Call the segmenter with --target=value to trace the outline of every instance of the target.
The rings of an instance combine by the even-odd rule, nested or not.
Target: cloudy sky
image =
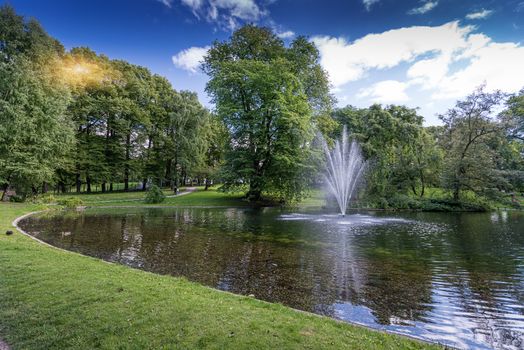
[[[375,102],[386,104],[393,103],[419,108],[428,125],[438,124],[436,114],[444,111],[479,85],[485,83],[487,88],[515,92],[524,87],[524,0],[257,0],[45,0],[0,0],[0,3],[10,3],[21,14],[39,19],[51,35],[63,42],[66,47],[87,46],[112,58],[121,58],[150,68],[153,72],[166,76],[177,89],[188,89],[197,91],[202,102],[210,106],[204,88],[208,78],[198,70],[198,63],[214,40],[226,40],[234,29],[245,23],[253,23],[271,27],[287,44],[298,35],[305,35],[315,42],[321,53],[321,63],[330,75],[332,89],[341,107],[350,104],[362,107]]]

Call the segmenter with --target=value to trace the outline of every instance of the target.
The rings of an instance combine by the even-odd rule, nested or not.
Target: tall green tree
[[[228,42],[215,42],[205,58],[203,69],[211,78],[206,88],[216,106],[218,116],[224,121],[230,137],[225,163],[225,177],[227,184],[245,183],[249,185],[248,196],[249,200],[260,200],[263,192],[276,195],[283,200],[298,198],[306,190],[308,183],[308,174],[311,170],[309,163],[311,155],[311,141],[314,134],[315,116],[330,108],[331,100],[328,94],[326,75],[318,63],[318,52],[314,45],[299,37],[287,49],[281,40],[268,29],[249,25],[235,31]]]
[[[462,101],[457,102],[455,107],[440,116],[445,128],[442,140],[443,147],[447,153],[445,158],[443,186],[452,192],[453,199],[457,201],[461,199],[462,190],[470,190],[478,193],[482,193],[496,182],[496,176],[494,160],[496,151],[497,139],[504,130],[503,125],[497,121],[495,111],[504,100],[505,95],[499,91],[491,93],[484,91],[484,87],[480,87]]]
[[[10,185],[23,195],[30,190],[36,192],[39,185],[53,181],[56,169],[63,163],[63,159],[72,143],[72,125],[67,118],[65,113],[69,98],[68,90],[57,77],[58,64],[64,51],[61,45],[47,34],[35,20],[26,21],[23,17],[16,15],[12,7],[4,6],[0,8],[0,183],[3,190],[2,199]]]

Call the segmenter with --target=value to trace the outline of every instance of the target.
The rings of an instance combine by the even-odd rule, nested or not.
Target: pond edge
[[[399,336],[413,340],[424,344],[440,346],[444,349],[460,349],[449,345],[432,341],[411,335],[407,335],[399,332],[369,327],[363,324],[357,322],[332,318],[327,316],[321,315],[306,311],[293,308],[280,303],[274,303],[248,296],[234,293],[207,286],[193,281],[187,280],[188,281],[204,288],[217,292],[224,293],[228,295],[243,299],[254,299],[258,302],[269,305],[273,305],[283,307],[293,311],[311,316],[320,318],[326,321],[333,321],[342,324],[347,324],[358,327],[361,327],[374,332],[379,332],[383,334]],[[18,226],[20,221],[36,214],[53,210],[51,209],[43,209],[45,210],[32,211],[16,218],[12,222],[12,226],[23,235],[41,244],[46,247],[51,248],[66,253],[82,257],[91,259],[111,265],[118,266],[122,266],[145,273],[152,274],[158,276],[168,276],[176,280],[177,276],[167,275],[163,275],[125,265],[86,255],[54,246],[36,237],[31,235]],[[132,208],[142,208],[137,205]]]

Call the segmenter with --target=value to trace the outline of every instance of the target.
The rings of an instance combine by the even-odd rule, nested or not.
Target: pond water
[[[80,212],[50,212],[35,215],[23,220],[20,225],[25,231],[54,246],[157,273],[181,276],[218,289],[246,295],[335,318],[462,348],[524,349],[524,212],[462,213],[359,213],[343,217],[313,211],[288,212],[273,208],[259,209],[182,208],[154,209],[121,209],[90,209]]]

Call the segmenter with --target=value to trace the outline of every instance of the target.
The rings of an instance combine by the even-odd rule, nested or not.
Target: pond
[[[127,208],[123,209],[89,209],[79,212],[50,212],[38,214],[23,220],[19,225],[25,231],[54,246],[157,273],[179,276],[219,289],[284,304],[294,308],[389,331],[462,348],[524,349],[524,213],[515,211],[484,213],[387,213],[360,212],[343,217],[326,213],[309,211],[289,212],[274,208],[259,209],[219,208],[183,208],[155,209]]]

